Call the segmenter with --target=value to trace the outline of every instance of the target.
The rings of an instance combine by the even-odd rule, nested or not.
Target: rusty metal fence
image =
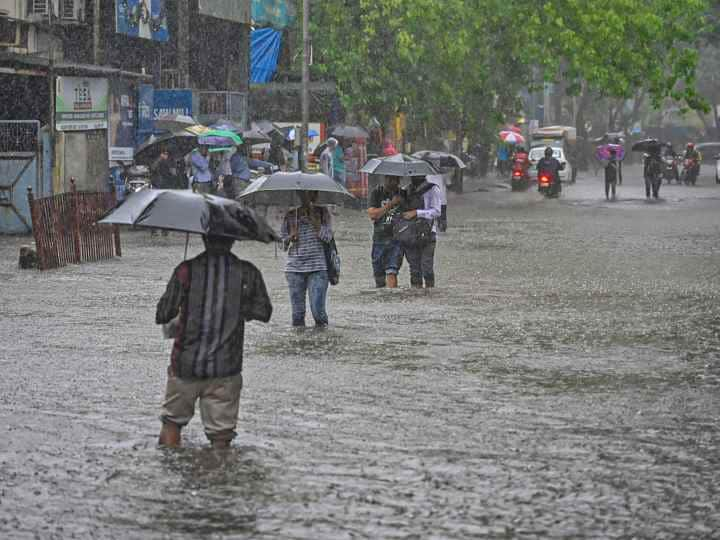
[[[100,225],[96,223],[107,211],[115,206],[115,192],[77,192],[74,180],[71,178],[71,191],[50,197],[34,198],[32,190],[28,188],[28,197],[31,213],[33,233],[37,250],[40,270],[45,270],[83,262],[96,261],[121,256],[119,227],[111,225]]]

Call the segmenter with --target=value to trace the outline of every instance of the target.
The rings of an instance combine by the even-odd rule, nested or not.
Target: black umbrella
[[[661,149],[662,143],[658,140],[653,138],[650,138],[637,141],[632,145],[631,150],[637,152],[645,152],[652,153],[657,152]]]
[[[370,159],[359,171],[370,174],[405,177],[434,175],[439,173],[426,161],[402,154],[398,154],[387,157]]]
[[[234,200],[203,194],[198,194],[188,190],[158,190],[152,189],[135,193],[97,222],[103,224],[119,224],[200,234],[209,234],[229,237],[238,240],[254,240],[266,243],[278,240],[278,236],[266,221],[251,209],[242,206]]]
[[[251,146],[257,144],[267,143],[271,142],[271,137],[257,129],[250,129],[241,132],[242,140],[247,144]]]
[[[297,192],[304,191],[318,191],[318,204],[340,204],[348,199],[354,199],[354,197],[346,188],[323,173],[305,173],[299,172],[276,172],[269,176],[257,179],[240,194],[238,198],[257,204],[280,206],[297,206],[302,203]]]
[[[251,127],[258,130],[268,136],[272,138],[277,138],[281,139],[281,143],[285,137],[280,128],[270,121],[268,120],[258,120],[251,123]]]
[[[348,138],[352,139],[357,138],[366,139],[370,138],[368,132],[362,128],[357,126],[345,125],[339,125],[334,127],[331,131],[331,135],[334,137]]]
[[[453,154],[451,154],[444,152],[429,150],[424,150],[413,153],[412,157],[430,162],[433,166],[447,168],[457,168],[462,169],[466,168],[465,163],[458,157]]]
[[[153,135],[134,152],[134,161],[139,164],[150,164],[158,158],[163,148],[167,149],[170,155],[178,157],[183,156],[192,151],[197,145],[197,136],[183,130],[182,132],[168,134],[157,137]]]

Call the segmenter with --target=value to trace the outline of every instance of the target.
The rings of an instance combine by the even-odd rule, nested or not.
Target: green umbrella
[[[243,143],[242,137],[232,131],[211,129],[198,136],[198,143],[202,145],[215,146],[228,146],[239,145]]]

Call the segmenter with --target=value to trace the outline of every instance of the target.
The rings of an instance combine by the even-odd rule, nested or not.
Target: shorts
[[[182,428],[189,423],[194,414],[195,402],[199,399],[200,413],[205,433],[209,440],[222,440],[231,441],[236,435],[235,431],[239,409],[239,399],[243,382],[242,373],[226,377],[201,379],[182,379],[169,374],[167,382],[165,399],[162,406],[161,419],[163,423],[170,422]]]

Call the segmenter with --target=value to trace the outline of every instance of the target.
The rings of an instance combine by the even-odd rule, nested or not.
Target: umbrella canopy
[[[155,122],[155,126],[157,129],[171,131],[178,131],[197,124],[197,123],[191,116],[178,114],[176,115],[167,115],[159,117]]]
[[[211,129],[210,130],[198,136],[198,143],[202,145],[215,146],[234,146],[244,143],[241,137],[232,131]]]
[[[319,191],[317,204],[338,204],[349,198],[355,198],[343,186],[324,174],[320,173],[286,172],[276,172],[269,176],[259,178],[244,190],[237,198],[255,204],[278,206],[297,206],[301,204],[297,191]]]
[[[632,145],[631,150],[638,152],[651,152],[649,153],[659,152],[662,146],[662,143],[656,139],[652,138],[648,138],[636,142]]]
[[[252,209],[245,208],[234,200],[208,195],[194,193],[190,190],[160,190],[153,189],[136,192],[98,222],[102,224],[122,224],[200,234],[210,234],[229,237],[238,240],[254,240],[268,243],[279,239],[275,232],[262,217],[258,216]]]
[[[290,128],[286,135],[286,139],[290,141],[294,141],[296,137],[296,129],[294,128]],[[319,134],[316,130],[308,128],[308,137],[312,138],[318,136]]]
[[[210,129],[216,130],[229,131],[234,133],[238,133],[242,132],[242,127],[238,124],[228,119],[223,118],[223,119],[218,120],[209,126]]]
[[[280,137],[284,139],[284,134],[278,126],[268,120],[259,120],[251,123],[251,128],[256,129],[272,138],[275,137]]]
[[[397,154],[387,157],[370,159],[359,171],[372,174],[403,177],[422,176],[438,174],[436,170],[426,161],[402,154]]]
[[[423,150],[412,154],[412,157],[430,162],[435,168],[441,167],[465,169],[466,167],[465,163],[458,157],[452,154],[438,151],[428,150]]]
[[[596,148],[596,158],[599,160],[610,160],[610,150],[613,149],[615,150],[615,156],[618,161],[624,159],[624,148],[622,145],[614,144],[604,144],[606,145],[601,145]]]
[[[368,139],[369,135],[366,130],[362,128],[357,126],[345,125],[339,125],[334,127],[331,131],[331,135],[335,137],[348,138],[355,138]]]
[[[184,130],[185,131],[197,136],[207,133],[210,129],[210,128],[201,124],[196,124],[194,125],[185,127]]]
[[[173,133],[157,137],[153,135],[134,152],[134,161],[139,164],[150,164],[158,158],[163,148],[167,149],[171,156],[184,156],[193,150],[197,145],[197,137],[190,133],[184,131],[177,133]]]
[[[505,130],[498,133],[501,140],[509,144],[520,144],[526,142],[523,136],[513,131]]]
[[[522,129],[519,127],[515,125],[510,125],[505,129],[508,131],[512,131],[518,134],[520,134],[522,133]]]
[[[252,145],[266,143],[271,142],[271,138],[269,136],[257,129],[250,129],[241,132],[242,140],[247,144]]]

